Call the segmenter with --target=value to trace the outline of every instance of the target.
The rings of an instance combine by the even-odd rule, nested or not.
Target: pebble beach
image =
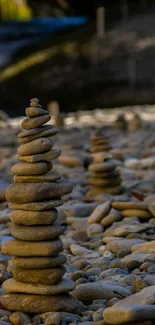
[[[155,325],[155,137],[155,106],[151,105],[104,109],[97,108],[92,111],[80,111],[55,118],[45,111],[35,98],[24,116],[11,119],[1,110],[0,115],[0,277],[0,325],[103,325],[128,324]],[[25,107],[30,103],[22,103]]]

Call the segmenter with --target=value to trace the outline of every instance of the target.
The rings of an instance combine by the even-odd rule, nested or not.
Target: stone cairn
[[[115,119],[113,126],[114,124],[114,127],[124,131],[127,130],[128,126],[128,122],[126,121],[125,116],[125,115],[121,113],[117,116],[116,121]]]
[[[139,114],[135,112],[132,114],[132,117],[130,121],[129,122],[129,131],[135,131],[142,128],[143,126],[143,122]]]
[[[88,191],[87,195],[90,196],[94,196],[100,194],[106,193],[107,194],[118,194],[122,191],[120,174],[118,170],[117,169],[117,164],[113,158],[113,156],[108,152],[111,148],[108,137],[102,133],[101,129],[93,135],[92,140],[92,147],[91,149],[93,161],[89,166],[88,169],[89,170],[91,174],[87,180],[87,184],[94,186]]]
[[[0,302],[5,309],[12,311],[18,311],[30,313],[38,313],[62,310],[66,312],[78,311],[79,303],[76,299],[71,296],[68,292],[74,289],[74,282],[63,278],[66,269],[63,265],[66,261],[65,255],[61,253],[63,247],[61,239],[59,237],[62,233],[62,229],[59,225],[55,223],[58,215],[56,208],[62,204],[61,196],[69,193],[73,190],[70,184],[60,180],[60,176],[52,170],[52,164],[50,161],[56,158],[61,154],[61,150],[57,149],[52,149],[53,143],[50,137],[54,136],[60,131],[52,125],[43,125],[51,119],[47,111],[43,109],[36,97],[30,101],[30,107],[26,108],[26,116],[21,125],[24,130],[19,133],[18,137],[20,145],[18,149],[18,159],[20,162],[11,167],[14,175],[14,183],[7,188],[6,193],[6,197],[9,207],[14,210],[11,216],[11,233],[14,239],[5,243],[2,248],[2,253],[13,256],[9,263],[9,270],[13,277],[7,280],[3,284],[3,289],[7,293],[0,297]]]

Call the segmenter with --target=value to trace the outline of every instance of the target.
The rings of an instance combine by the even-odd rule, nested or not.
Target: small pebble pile
[[[88,192],[88,196],[94,196],[102,193],[115,194],[119,194],[122,190],[120,174],[118,170],[117,169],[117,164],[112,155],[108,152],[111,148],[108,137],[107,136],[102,134],[102,131],[99,130],[99,132],[95,133],[92,138],[92,145],[91,149],[93,160],[93,162],[89,165],[88,170],[89,170],[91,175],[87,181],[87,184],[94,186]]]
[[[129,122],[129,131],[135,131],[143,127],[143,123],[141,118],[140,118],[139,114],[135,112],[134,114],[133,112],[133,115],[130,121]]]
[[[127,130],[128,126],[128,124],[125,118],[124,114],[120,113],[116,118],[115,122],[114,123],[114,127],[119,129],[121,130],[125,130],[123,131]]]
[[[126,201],[122,202],[113,202],[112,205],[114,209],[118,210],[123,218],[137,218],[142,221],[147,221],[152,218],[152,214],[150,213],[148,209],[148,205],[143,202],[131,202]]]
[[[7,280],[3,284],[3,289],[7,292],[1,298],[1,303],[4,308],[11,311],[18,311],[32,313],[36,313],[56,311],[62,310],[68,312],[78,311],[78,301],[68,294],[74,287],[74,282],[63,278],[66,269],[63,265],[66,261],[65,255],[61,253],[63,247],[62,242],[59,237],[62,233],[62,228],[56,222],[58,214],[56,208],[62,204],[61,196],[72,192],[72,186],[68,183],[60,180],[60,175],[53,171],[51,161],[59,156],[61,151],[57,149],[52,149],[53,145],[52,136],[58,133],[59,130],[52,125],[43,125],[51,119],[47,111],[42,108],[38,99],[35,98],[30,101],[30,107],[26,108],[26,116],[21,125],[23,130],[19,133],[18,137],[20,145],[18,149],[18,158],[20,162],[11,167],[14,174],[14,183],[7,188],[6,197],[9,203],[9,207],[14,210],[10,217],[11,221],[11,233],[14,239],[7,242],[2,246],[2,253],[13,256],[9,264],[9,270],[13,277]]]

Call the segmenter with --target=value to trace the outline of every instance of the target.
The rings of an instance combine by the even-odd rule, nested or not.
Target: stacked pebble
[[[49,161],[56,158],[60,155],[61,151],[57,149],[52,149],[53,143],[50,137],[58,133],[60,131],[52,125],[43,125],[51,119],[47,111],[42,108],[37,98],[33,98],[30,103],[30,107],[26,108],[26,116],[21,125],[24,130],[18,135],[20,145],[18,149],[18,159],[21,161],[12,167],[12,171],[15,175],[13,184],[9,186],[6,192],[6,197],[9,203],[9,207],[14,210],[11,216],[11,233],[15,238],[5,243],[2,248],[3,254],[12,255],[13,257],[10,262],[9,270],[14,277],[3,282],[3,288],[7,293],[1,297],[1,303],[5,309],[12,311],[19,311],[33,313],[37,313],[62,310],[72,312],[78,309],[78,301],[68,294],[74,287],[74,282],[63,278],[66,269],[63,265],[67,258],[61,253],[63,246],[59,237],[62,233],[62,228],[55,222],[59,213],[54,209],[62,204],[61,196],[71,192],[73,187],[68,183],[60,181],[60,176],[52,170],[52,163]]]
[[[130,121],[129,122],[129,131],[135,131],[143,127],[143,122],[141,118],[138,113],[134,112],[132,117]]]
[[[116,120],[115,120],[113,125],[115,126],[113,127],[123,130],[127,130],[128,126],[128,124],[123,113],[122,115],[121,113],[117,116]]]
[[[134,202],[112,202],[112,207],[119,211],[120,211],[122,217],[127,218],[135,217],[141,220],[142,221],[146,221],[152,218],[153,217],[151,213],[149,212],[148,208],[148,204],[143,202],[136,202],[132,201]]]
[[[107,152],[111,149],[111,146],[110,146],[108,137],[104,135],[100,132],[101,133],[96,133],[92,138],[92,146],[91,150],[93,159],[93,163],[90,164],[88,168],[91,173],[91,175],[87,181],[87,185],[88,184],[93,186],[93,188],[89,190],[88,195],[93,196],[103,193],[112,194],[119,194],[122,190],[121,184],[121,180],[119,172],[116,168],[117,164],[114,160],[112,155]]]
[[[92,142],[92,146],[90,151],[93,153],[102,152],[106,152],[110,150],[111,149],[111,145],[110,145],[108,136],[102,132],[102,129],[100,129],[96,131],[92,137],[91,142]]]

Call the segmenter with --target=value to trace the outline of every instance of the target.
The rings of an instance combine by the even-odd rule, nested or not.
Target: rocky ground
[[[65,277],[75,282],[75,289],[70,293],[82,302],[80,315],[60,312],[53,312],[37,315],[28,315],[18,312],[11,313],[5,310],[0,305],[0,325],[36,325],[40,324],[53,325],[69,325],[84,324],[89,325],[128,324],[155,325],[155,191],[155,127],[154,123],[155,111],[153,106],[124,108],[104,111],[97,109],[93,111],[67,115],[64,120],[65,124],[60,133],[55,138],[55,148],[62,148],[62,154],[55,163],[55,170],[74,185],[74,189],[71,194],[64,196],[64,205],[58,208],[59,212],[58,221],[65,231],[61,237],[63,244],[63,250],[67,257]],[[91,148],[91,136],[100,126],[109,139],[112,148],[108,153],[112,155],[122,179],[122,193],[118,195],[111,195],[104,193],[94,196],[87,196],[91,187],[86,180],[90,177],[89,165],[92,161]],[[11,238],[9,217],[11,212],[5,200],[5,188],[14,180],[10,170],[17,160],[17,135],[20,130],[20,119],[8,119],[1,111],[0,136],[0,242],[1,247],[7,240]],[[11,257],[0,254],[0,282],[2,287],[4,281],[11,277],[8,262]],[[126,120],[124,123],[115,123],[118,114],[124,112]],[[139,112],[140,120],[133,112]],[[0,295],[4,293],[1,286]]]

